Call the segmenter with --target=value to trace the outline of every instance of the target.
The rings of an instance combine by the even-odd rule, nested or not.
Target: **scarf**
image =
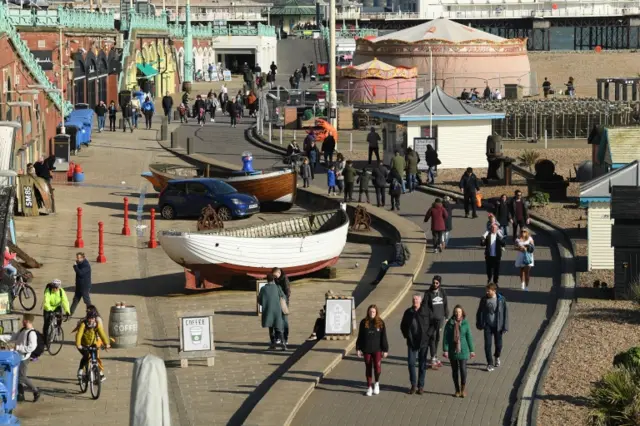
[[[460,353],[461,351],[460,330],[461,320],[459,321],[454,319],[454,337],[455,349],[455,353]]]

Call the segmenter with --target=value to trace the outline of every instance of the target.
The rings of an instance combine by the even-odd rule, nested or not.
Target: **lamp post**
[[[60,90],[62,101],[63,109],[61,112],[62,117],[61,124],[61,134],[65,134],[66,130],[64,122],[65,121],[64,112],[64,81],[65,77],[64,75],[63,52],[63,46],[62,27],[59,27],[59,49],[60,71]]]
[[[433,48],[429,47],[430,61],[430,110],[431,114],[430,115],[430,137],[433,138],[433,98],[433,60],[432,49]]]
[[[337,103],[336,80],[336,38],[335,34],[336,28],[336,0],[330,0],[330,5],[329,9],[330,17],[329,29],[330,37],[329,60],[330,84],[330,113],[329,115],[332,126],[336,127],[337,118]]]
[[[184,81],[188,82],[192,81],[193,75],[193,40],[191,24],[190,9],[190,0],[186,1],[185,13],[186,17],[185,24],[185,37],[184,42],[185,46],[184,67]]]

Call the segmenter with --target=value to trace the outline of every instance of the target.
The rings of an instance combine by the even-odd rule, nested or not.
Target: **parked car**
[[[219,179],[209,178],[199,178],[195,179],[179,179],[170,181],[160,194],[158,205],[162,218],[170,220],[180,216],[187,217],[195,217],[200,215],[203,208],[210,205],[215,209],[222,220],[230,220],[236,218],[245,218],[259,212],[260,208],[259,202],[255,196],[241,193],[227,183]]]

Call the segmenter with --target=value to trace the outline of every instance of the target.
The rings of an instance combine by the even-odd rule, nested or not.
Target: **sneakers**
[[[525,282],[522,282],[521,284],[521,288],[522,290],[526,290],[526,286]]]
[[[494,366],[490,364],[488,364],[486,370],[487,372],[491,372],[494,371]]]
[[[317,336],[316,333],[312,333],[307,339],[307,341],[313,341],[317,340]]]
[[[106,381],[106,375],[105,377],[104,373],[101,372],[100,375],[100,381],[102,382]]]
[[[84,373],[82,369],[79,369],[77,373],[77,378],[80,380],[84,379],[83,378]]]
[[[377,381],[374,386],[373,394],[378,395],[380,392],[379,384]]]
[[[368,387],[368,389],[366,393],[366,396],[372,396],[373,392],[373,391],[372,387]]]
[[[436,370],[440,367],[440,364],[436,357],[431,360],[431,369]]]
[[[424,392],[423,388],[421,387],[419,388],[418,389],[416,393],[419,395],[422,395]]]
[[[496,357],[495,363],[495,367],[497,368],[501,366],[501,361],[499,357]]]
[[[271,350],[274,350],[276,348],[276,344],[275,343],[271,343],[269,346],[270,351]]]
[[[40,399],[41,393],[39,391],[35,391],[33,394],[33,401],[34,403],[38,401]]]

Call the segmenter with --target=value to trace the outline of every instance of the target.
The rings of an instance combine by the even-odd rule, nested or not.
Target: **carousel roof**
[[[458,23],[445,18],[439,18],[420,25],[378,37],[373,41],[378,42],[386,40],[396,40],[409,43],[434,40],[442,41],[446,41],[454,43],[459,43],[471,41],[485,41],[493,43],[498,43],[507,41],[507,39],[467,26]]]
[[[374,59],[359,65],[347,67],[340,70],[340,76],[348,78],[375,78],[382,79],[405,78],[413,78],[417,77],[417,68],[415,67],[410,68],[398,67],[393,66],[374,58]]]
[[[408,103],[381,110],[369,112],[371,116],[402,122],[419,121],[427,121],[432,117],[438,120],[464,120],[499,119],[504,118],[505,114],[503,113],[489,111],[473,106],[466,102],[455,98],[446,94],[439,86],[435,86],[432,91],[419,98]]]
[[[270,14],[273,15],[302,16],[308,16],[315,15],[316,11],[315,5],[309,4],[302,4],[297,0],[286,0],[285,2],[276,4],[275,6],[270,9]]]

